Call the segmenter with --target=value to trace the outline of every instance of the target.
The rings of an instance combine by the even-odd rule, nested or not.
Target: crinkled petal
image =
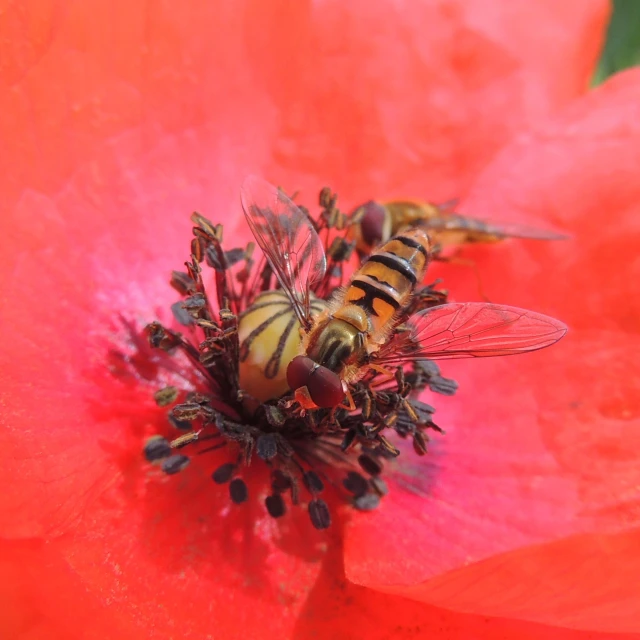
[[[192,209],[228,224],[229,239],[238,221],[237,189],[243,175],[259,170],[293,189],[331,184],[356,199],[370,192],[372,183],[384,189],[416,185],[435,198],[464,192],[473,175],[514,131],[583,92],[600,42],[607,9],[605,2],[519,3],[456,2],[399,9],[391,5],[296,4],[294,9],[272,4],[195,4],[183,9],[126,2],[57,3],[41,0],[10,7],[0,15],[0,33],[3,44],[0,131],[3,147],[0,183],[4,209],[0,269],[2,288],[0,387],[3,455],[0,530],[7,580],[23,575],[16,627],[24,636],[99,637],[200,637],[213,632],[228,636],[240,625],[248,635],[292,633],[320,570],[323,546],[338,546],[337,533],[320,540],[295,516],[274,532],[250,510],[231,510],[227,497],[212,488],[204,462],[174,483],[149,472],[139,456],[142,442],[164,419],[150,398],[161,374],[129,356],[135,349],[119,315],[137,327],[161,314],[175,298],[167,283],[168,273],[184,261]],[[349,602],[336,603],[335,623],[349,626]],[[71,603],[80,610],[74,627],[66,617]],[[322,597],[313,612],[323,616]]]
[[[494,301],[534,308],[567,321],[571,332],[558,346],[535,354],[492,361],[457,362],[443,368],[461,382],[460,392],[446,405],[439,399],[436,420],[448,433],[434,442],[432,454],[397,481],[412,486],[420,499],[397,490],[378,512],[352,522],[346,542],[346,574],[356,582],[455,609],[586,629],[632,632],[640,631],[640,601],[634,576],[640,564],[638,532],[640,525],[640,377],[636,360],[640,349],[638,304],[632,290],[640,275],[640,181],[640,72],[621,75],[507,147],[479,179],[463,209],[477,215],[499,211],[506,222],[549,224],[573,234],[571,241],[541,244],[511,241],[499,247],[479,248],[465,255],[476,259],[485,293]],[[384,552],[372,558],[380,540],[366,536],[368,530],[384,532]],[[446,279],[453,292],[466,289],[461,276]],[[471,296],[477,282],[469,278],[466,291]]]

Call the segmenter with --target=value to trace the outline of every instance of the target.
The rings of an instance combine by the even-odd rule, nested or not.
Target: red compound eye
[[[287,367],[287,381],[291,389],[295,390],[303,386],[307,386],[311,375],[316,365],[314,361],[305,356],[295,356]]]
[[[345,396],[342,385],[342,381],[338,375],[327,368],[320,365],[312,374],[307,384],[310,396],[317,406],[327,408],[336,406],[341,403]]]
[[[306,385],[313,402],[319,407],[328,408],[337,406],[345,398],[340,377],[326,367],[319,366],[312,360],[305,356],[297,356],[292,360],[287,369],[287,380],[290,387],[294,390]]]
[[[364,242],[370,247],[376,247],[383,239],[385,222],[387,214],[385,208],[380,204],[373,201],[369,201],[361,206],[365,211],[360,223],[361,236]]]

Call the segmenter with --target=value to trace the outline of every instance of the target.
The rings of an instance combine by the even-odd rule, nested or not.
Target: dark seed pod
[[[277,469],[272,472],[271,477],[271,485],[273,490],[279,492],[287,491],[291,486],[291,479],[280,470]]]
[[[283,497],[278,493],[268,496],[265,500],[265,504],[268,512],[270,516],[274,518],[278,518],[284,515],[286,511],[286,507]]]
[[[309,514],[312,524],[316,529],[321,530],[328,528],[331,523],[331,519],[328,506],[324,500],[318,498],[310,501],[308,506]]]
[[[248,488],[245,482],[240,478],[236,478],[232,480],[229,486],[229,491],[231,499],[235,504],[240,504],[244,502],[248,499]]]
[[[231,478],[236,468],[236,465],[232,463],[225,463],[220,466],[212,473],[212,478],[216,484],[222,484],[228,482]]]
[[[365,454],[361,454],[358,458],[358,461],[363,470],[370,475],[375,476],[380,474],[382,470],[382,465],[375,459]]]
[[[366,478],[357,472],[351,471],[347,475],[347,476],[343,481],[343,486],[351,493],[358,497],[365,494],[369,489],[369,484]]]
[[[188,466],[190,461],[188,457],[184,455],[176,454],[172,455],[164,460],[161,465],[162,471],[168,475],[172,475],[177,473],[181,471]]]
[[[163,436],[156,435],[148,439],[144,447],[144,455],[148,462],[155,462],[171,456],[172,450],[168,441]]]
[[[167,406],[173,403],[176,399],[178,395],[178,389],[173,386],[168,386],[164,388],[159,390],[154,393],[154,399],[157,405],[162,407]]]
[[[369,511],[373,510],[379,506],[380,500],[380,496],[376,493],[368,493],[357,497],[353,500],[353,504],[355,508],[361,511]]]
[[[256,452],[259,457],[264,460],[267,461],[273,458],[277,455],[277,442],[275,436],[272,434],[263,434],[258,437],[256,443]]]
[[[310,470],[304,473],[303,477],[303,481],[308,490],[313,494],[319,493],[324,490],[324,484],[319,476],[316,472]]]

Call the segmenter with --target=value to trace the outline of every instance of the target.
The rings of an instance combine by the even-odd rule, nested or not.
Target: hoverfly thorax
[[[364,333],[352,324],[342,319],[331,318],[322,326],[312,334],[305,350],[307,356],[320,365],[336,373],[341,373],[346,366],[352,364],[361,364],[366,356]]]

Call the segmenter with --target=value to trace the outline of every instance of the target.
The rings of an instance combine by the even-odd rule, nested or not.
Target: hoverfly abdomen
[[[277,290],[263,293],[257,296],[251,306],[240,315],[238,328],[240,345],[240,388],[261,401],[279,397],[288,390],[286,372],[289,362],[298,354],[301,340],[300,333],[300,324],[289,299],[283,290]],[[326,303],[311,294],[310,311],[315,316],[319,314],[326,308]]]
[[[372,253],[369,258],[354,275],[345,292],[343,301],[345,305],[356,305],[366,312],[371,326],[370,331],[375,341],[380,332],[384,333],[398,312],[406,306],[417,284],[421,282],[425,274],[429,258],[429,240],[426,232],[419,228],[410,229],[391,239]],[[333,316],[340,317],[339,311]]]

